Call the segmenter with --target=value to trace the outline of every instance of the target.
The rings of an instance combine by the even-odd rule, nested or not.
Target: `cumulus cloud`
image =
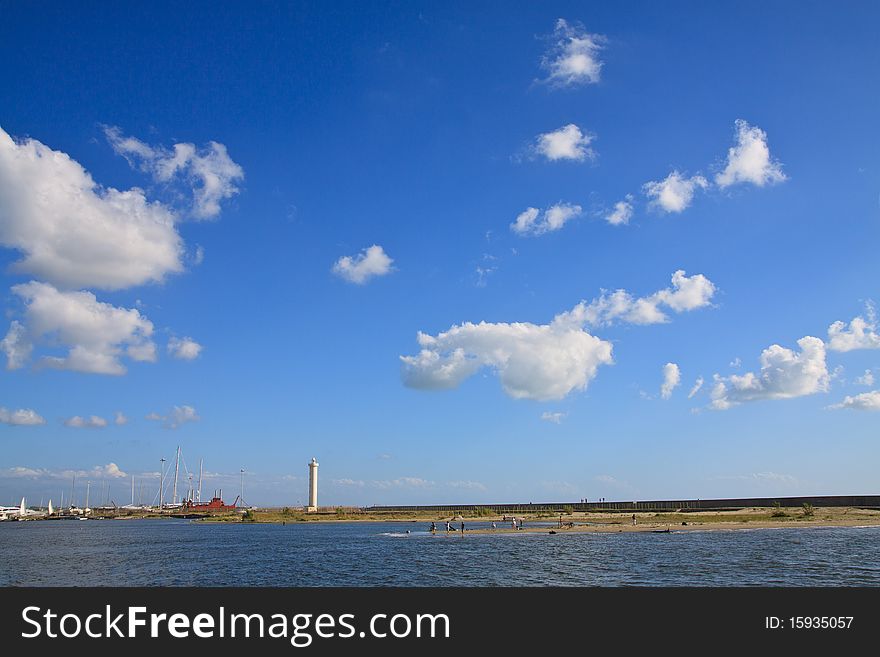
[[[119,375],[127,370],[120,360],[124,357],[136,361],[156,361],[156,348],[152,340],[153,324],[137,310],[121,308],[97,301],[91,292],[63,292],[46,283],[32,282],[13,286],[12,290],[25,303],[24,322],[14,321],[1,346],[7,356],[7,370],[22,367],[37,342],[41,341],[67,349],[65,356],[43,356],[40,361],[41,366],[92,373]]]
[[[876,310],[874,303],[870,301],[865,304],[865,316],[857,316],[851,320],[848,326],[843,321],[836,321],[829,326],[828,333],[828,346],[830,350],[844,352],[860,349],[875,349],[880,348],[880,334],[877,333]]]
[[[107,420],[101,417],[92,415],[88,417],[74,416],[65,420],[63,425],[73,428],[85,428],[96,429],[105,428],[108,424]]]
[[[360,480],[355,480],[348,478],[342,478],[340,479],[334,479],[330,481],[334,484],[341,486],[351,486],[364,487],[364,481]]]
[[[188,337],[180,338],[172,337],[167,344],[167,350],[169,354],[178,359],[187,360],[194,360],[199,356],[203,346]]]
[[[661,386],[661,399],[670,399],[674,388],[680,385],[681,377],[679,366],[677,364],[669,362],[664,365],[663,370],[663,382]]]
[[[480,482],[467,480],[461,480],[459,481],[450,481],[446,483],[447,486],[454,489],[460,489],[475,490],[486,491],[487,487]]]
[[[694,397],[698,393],[702,387],[704,383],[704,378],[700,375],[696,380],[693,386],[689,392],[688,397],[689,399]]]
[[[340,257],[332,267],[332,272],[345,280],[359,285],[367,282],[372,278],[385,275],[391,272],[393,260],[386,254],[380,245],[372,245],[357,255]]]
[[[435,482],[416,477],[402,477],[392,480],[378,480],[371,482],[371,485],[379,489],[400,488],[425,488],[433,486]]]
[[[33,139],[16,142],[0,127],[0,245],[19,251],[24,257],[13,265],[15,271],[31,274],[60,288],[90,287],[115,290],[150,282],[161,282],[169,274],[182,271],[183,242],[175,228],[173,212],[161,204],[147,201],[142,190],[135,188],[125,191],[99,186],[80,164],[61,151],[56,151]]]
[[[643,190],[646,196],[651,198],[650,206],[658,208],[667,213],[679,213],[686,209],[693,200],[696,190],[708,188],[709,183],[703,176],[697,175],[687,178],[674,169],[663,181],[649,181],[643,185]]]
[[[834,405],[828,407],[831,409],[846,409],[872,411],[880,411],[880,389],[863,393],[853,396],[846,396],[843,401]]]
[[[465,380],[485,368],[497,374],[504,391],[511,397],[541,400],[561,399],[574,390],[584,390],[596,374],[599,366],[612,364],[612,344],[585,331],[584,326],[606,326],[616,322],[647,324],[669,321],[663,309],[680,313],[709,305],[715,286],[702,275],[688,276],[680,269],[672,277],[672,286],[647,297],[635,299],[623,289],[588,303],[583,301],[571,310],[558,314],[549,324],[466,322],[433,336],[419,331],[418,340],[422,350],[415,356],[401,356],[403,382],[409,387],[433,390],[456,388]]]
[[[741,403],[766,399],[782,399],[793,398],[828,391],[830,378],[826,365],[826,354],[824,342],[816,337],[806,336],[798,340],[799,352],[774,344],[763,351],[760,358],[761,368],[758,373],[749,372],[743,375],[715,376],[715,382],[712,390],[710,407],[716,410],[725,410]]]
[[[0,406],[0,423],[15,426],[33,426],[45,424],[46,420],[32,409],[25,409],[9,410]]]
[[[875,379],[872,370],[866,369],[863,376],[856,378],[855,383],[859,385],[871,386],[874,385]]]
[[[595,152],[590,146],[595,136],[584,132],[575,124],[568,124],[556,130],[538,135],[534,148],[535,152],[551,161],[566,160],[581,161],[595,158]]]
[[[715,183],[722,189],[737,183],[751,183],[760,187],[785,181],[786,177],[782,170],[780,163],[771,159],[766,133],[758,127],[752,126],[742,119],[737,119],[735,123],[736,137],[736,144],[729,149],[725,170],[715,176]]]
[[[666,310],[678,313],[694,310],[711,305],[711,300],[716,291],[716,287],[705,275],[699,274],[688,277],[683,269],[672,274],[672,286],[645,297],[636,298],[626,290],[620,289],[610,293],[603,290],[601,296],[589,302],[582,301],[570,311],[558,315],[554,323],[572,323],[576,325],[607,326],[615,323],[650,324],[669,322]]]
[[[176,429],[184,424],[201,420],[194,407],[187,405],[181,406],[174,406],[169,414],[163,415],[153,412],[146,416],[147,420],[163,422],[164,429]]]
[[[625,199],[614,204],[612,211],[605,215],[605,220],[612,225],[627,225],[633,214],[633,196],[628,194]]]
[[[11,467],[0,471],[0,477],[39,480],[63,480],[68,481],[74,476],[78,479],[117,479],[128,478],[128,474],[120,469],[116,464],[111,462],[105,465],[97,465],[87,470],[33,468],[22,466]]]
[[[170,148],[149,145],[133,137],[124,137],[118,127],[105,127],[105,134],[115,152],[126,157],[129,163],[152,175],[157,182],[169,183],[176,179],[182,179],[193,188],[193,216],[198,219],[208,219],[216,217],[220,212],[220,202],[239,193],[238,183],[244,178],[244,170],[230,158],[225,145],[212,141],[200,150],[193,143],[178,143]]]
[[[603,64],[598,57],[606,37],[596,34],[589,34],[581,26],[569,24],[566,20],[559,18],[556,23],[552,37],[553,45],[544,56],[541,63],[542,68],[547,71],[548,77],[544,80],[553,86],[565,87],[596,83],[600,80],[601,69]]]
[[[556,424],[560,424],[565,417],[567,413],[559,412],[554,412],[544,411],[541,416],[541,420]]]
[[[128,419],[121,411],[117,411],[114,420],[114,424],[119,426],[127,424]]]
[[[417,339],[422,349],[417,356],[401,356],[403,381],[407,386],[423,389],[447,389],[455,387],[484,367],[492,370],[498,375],[503,389],[510,397],[542,400],[561,399],[572,391],[585,389],[600,365],[612,363],[611,344],[591,335],[578,327],[564,327],[551,324],[539,325],[528,323],[467,323],[452,327],[434,337],[420,332]]]
[[[559,230],[569,221],[582,213],[582,206],[566,203],[559,203],[544,210],[543,215],[539,209],[531,207],[520,213],[510,227],[513,232],[521,236],[536,236]]]

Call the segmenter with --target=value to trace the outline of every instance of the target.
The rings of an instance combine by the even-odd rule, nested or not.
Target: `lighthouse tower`
[[[309,501],[307,509],[307,512],[317,512],[318,508],[318,463],[314,456],[309,464]]]

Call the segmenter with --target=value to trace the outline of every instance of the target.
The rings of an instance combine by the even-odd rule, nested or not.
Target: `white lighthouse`
[[[309,501],[307,509],[307,512],[317,512],[318,508],[318,463],[314,456],[309,464]]]

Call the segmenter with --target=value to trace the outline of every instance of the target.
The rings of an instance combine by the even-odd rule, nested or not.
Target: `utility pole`
[[[164,464],[167,460],[163,457],[164,458],[160,458],[160,479],[159,502],[159,509],[162,510],[164,503]]]

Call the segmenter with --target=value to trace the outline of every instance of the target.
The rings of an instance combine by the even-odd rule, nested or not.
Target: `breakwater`
[[[849,507],[880,508],[880,495],[869,495],[849,496],[808,496],[786,497],[672,500],[580,502],[518,503],[486,504],[396,505],[367,507],[367,511],[384,512],[422,512],[465,513],[480,512],[521,514],[532,513],[560,513],[572,511],[589,512],[606,511],[613,512],[730,510],[755,507],[772,507],[778,504],[782,507],[800,507],[807,504],[817,507]]]

